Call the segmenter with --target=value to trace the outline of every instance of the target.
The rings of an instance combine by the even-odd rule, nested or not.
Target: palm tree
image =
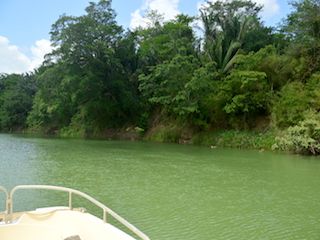
[[[209,3],[207,6],[200,10],[200,15],[204,29],[205,40],[204,49],[206,57],[208,57],[209,61],[215,61],[217,64],[217,68],[221,70],[223,73],[227,73],[231,67],[238,53],[240,53],[242,44],[245,36],[248,31],[253,28],[256,22],[255,19],[257,19],[256,14],[261,9],[257,7],[256,11],[243,12],[243,8],[253,8],[257,6],[251,2],[245,2],[233,1],[228,3],[224,3],[219,1],[213,4]]]

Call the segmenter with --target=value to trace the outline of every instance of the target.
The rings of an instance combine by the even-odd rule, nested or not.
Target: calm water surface
[[[52,138],[40,136],[9,134],[0,134],[0,184],[10,190],[16,185],[27,184],[43,184],[69,187],[85,192],[105,204],[144,232],[153,240],[175,239],[179,240],[198,239],[210,240],[215,239],[280,239],[320,239],[320,158],[299,156],[249,150],[223,149],[210,149],[202,147],[160,143],[124,141],[112,141]],[[15,210],[25,210],[34,208],[40,201],[31,190],[27,190],[17,194]],[[46,191],[40,191],[42,204],[67,205],[66,197]],[[0,192],[0,211],[2,211],[4,194]]]

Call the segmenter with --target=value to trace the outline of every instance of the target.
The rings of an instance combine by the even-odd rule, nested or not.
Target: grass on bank
[[[263,133],[255,131],[224,130],[213,132],[200,133],[193,136],[188,142],[181,138],[181,133],[177,130],[172,129],[170,130],[167,129],[154,133],[146,138],[144,139],[147,140],[162,142],[185,142],[198,145],[202,145],[210,147],[220,147],[237,148],[260,149],[271,149],[272,145],[275,143],[275,139],[277,135],[276,132],[272,131],[265,132]]]
[[[239,148],[256,149],[271,149],[271,147],[275,141],[276,133],[271,131],[263,133],[258,132],[254,131],[248,131],[228,130],[223,131],[219,131],[210,133],[203,133],[198,135],[191,140],[193,144],[203,145],[217,147]]]

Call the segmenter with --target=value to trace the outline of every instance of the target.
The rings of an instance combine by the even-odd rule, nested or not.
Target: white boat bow
[[[136,239],[107,222],[107,214],[111,215],[143,240],[149,240],[149,237],[113,211],[95,199],[84,193],[70,188],[44,185],[23,185],[15,187],[11,190],[10,194],[4,187],[0,186],[0,191],[5,192],[5,211],[0,213],[0,240],[15,240],[19,239],[30,240],[91,240],[133,240]],[[66,207],[51,207],[37,209],[30,211],[14,213],[13,209],[14,203],[13,198],[16,191],[22,189],[45,189],[69,192],[69,205]],[[103,218],[101,219],[91,214],[80,208],[73,208],[72,203],[72,199],[74,194],[82,197],[90,201],[102,209],[103,213]]]

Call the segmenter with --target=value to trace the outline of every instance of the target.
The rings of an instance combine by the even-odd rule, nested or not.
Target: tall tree
[[[293,40],[307,44],[312,44],[316,43],[319,44],[320,38],[320,0],[294,0],[289,2],[293,6],[294,10],[289,14],[282,25],[283,29]]]
[[[183,14],[177,15],[175,19],[168,22],[160,22],[157,20],[161,19],[161,15],[157,17],[154,16],[158,12],[153,12],[152,17],[153,20],[149,20],[154,24],[150,24],[147,28],[143,29],[138,29],[137,31],[139,42],[139,47],[140,65],[144,70],[148,66],[153,66],[158,64],[162,64],[165,60],[169,61],[174,58],[177,54],[185,56],[190,55],[195,55],[195,39],[193,31],[190,25],[194,18],[188,16]]]
[[[242,1],[234,0],[225,2],[219,1],[212,3],[208,1],[200,11],[200,15],[204,30],[205,43],[204,45],[205,55],[209,61],[214,61],[217,63],[217,67],[225,74],[230,68],[233,62],[235,56],[241,47],[248,31],[254,28],[258,21],[258,14],[262,7],[250,1]]]
[[[94,128],[102,129],[109,126],[113,126],[131,120],[136,113],[137,101],[132,84],[129,80],[128,74],[132,72],[127,68],[136,67],[129,63],[134,56],[134,46],[132,38],[124,36],[122,27],[117,25],[115,18],[117,13],[111,8],[111,1],[102,0],[97,3],[90,2],[85,15],[77,17],[63,15],[52,25],[51,40],[57,49],[49,56],[54,64],[42,73],[38,80],[40,90],[36,98],[35,107],[30,119],[32,123],[32,117],[40,116],[36,112],[41,110],[43,116],[49,117],[49,121],[56,121],[62,125],[77,124],[90,126]]]
[[[281,31],[285,33],[292,41],[292,52],[295,57],[301,57],[306,59],[308,67],[305,79],[311,76],[315,72],[320,70],[319,64],[320,64],[320,0],[294,0],[290,2],[294,9],[286,18],[282,25]]]

